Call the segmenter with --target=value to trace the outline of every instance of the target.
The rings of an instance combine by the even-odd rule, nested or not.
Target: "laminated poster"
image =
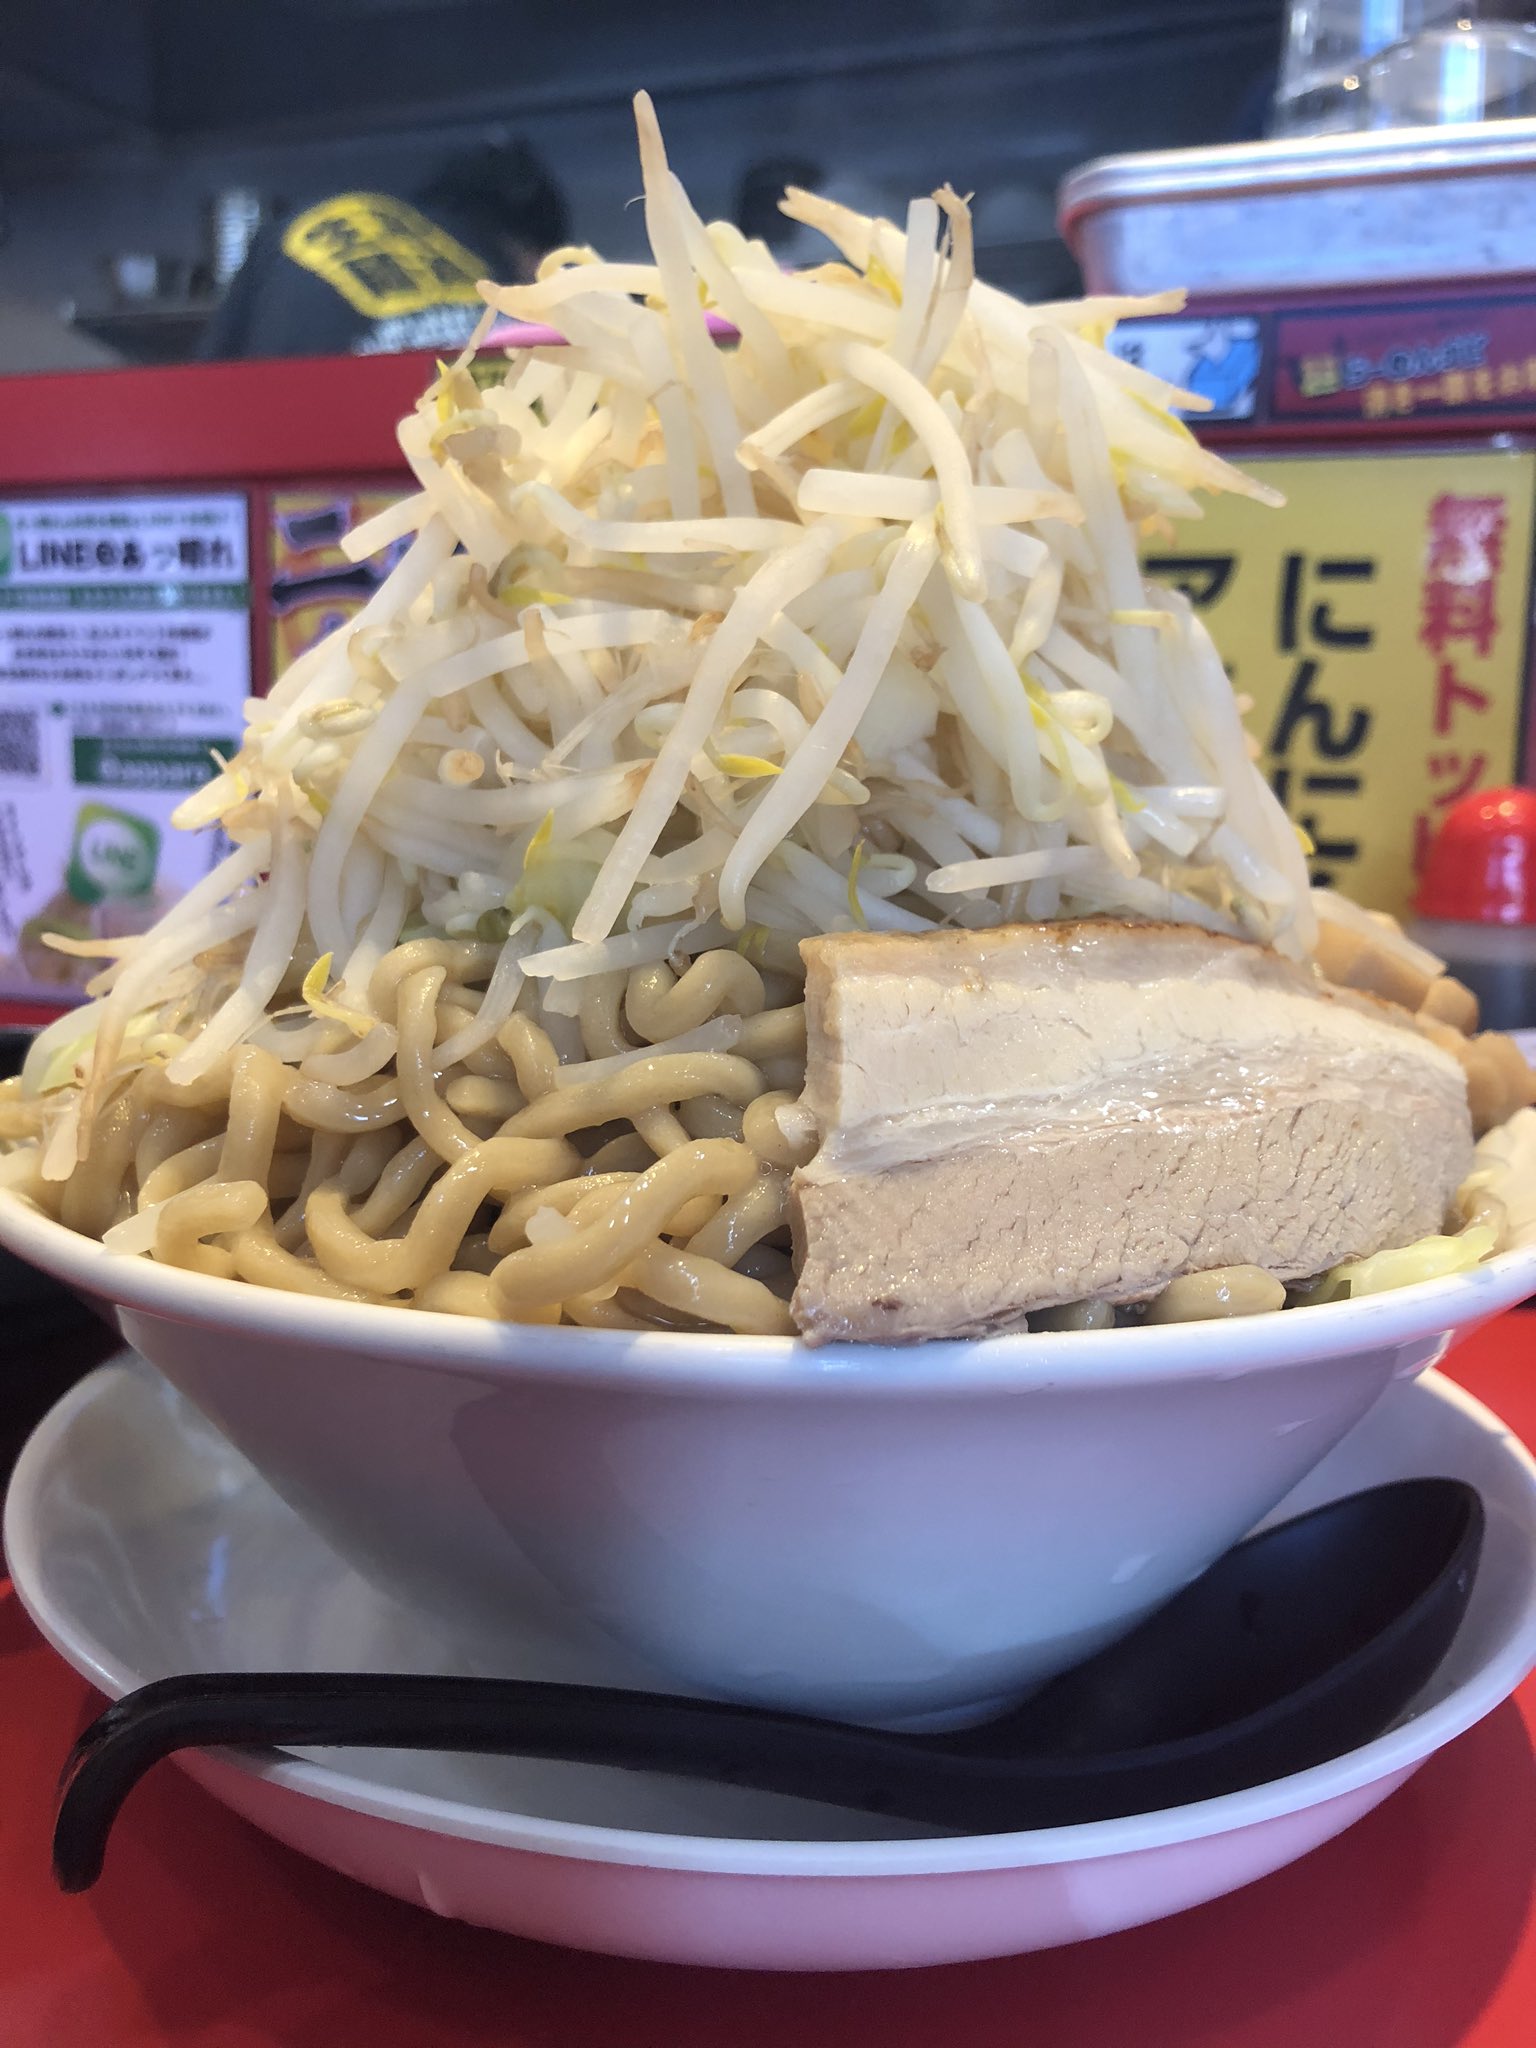
[[[42,942],[48,930],[76,938],[120,936],[143,929],[214,864],[226,847],[217,831],[183,835],[170,829],[171,812],[236,747],[252,679],[246,498],[222,494],[41,497],[0,501],[0,997],[59,1002],[77,1001],[96,964],[55,953]]]

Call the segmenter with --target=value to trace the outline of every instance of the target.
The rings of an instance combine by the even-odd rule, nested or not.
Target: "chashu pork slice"
[[[1265,949],[1184,926],[1092,921],[969,932],[837,935],[806,941],[808,1057],[804,1107],[814,1121],[819,1150],[793,1180],[792,1211],[801,1263],[793,1315],[808,1340],[917,1341],[1015,1327],[1028,1311],[1089,1299],[1126,1303],[1150,1297],[1178,1275],[1247,1263],[1289,1280],[1438,1231],[1472,1160],[1466,1077],[1456,1059],[1416,1031],[1409,1014],[1360,996],[1331,997],[1308,971]]]

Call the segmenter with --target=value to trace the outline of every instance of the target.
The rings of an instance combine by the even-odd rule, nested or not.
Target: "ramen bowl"
[[[1188,1582],[1277,1503],[1363,1416],[1390,1382],[1435,1364],[1455,1336],[1536,1290],[1536,1231],[1474,1272],[1358,1299],[1229,1321],[889,1347],[809,1347],[788,1339],[521,1326],[288,1295],[117,1255],[0,1193],[0,1241],[23,1258],[115,1308],[125,1338],[185,1393],[335,1550],[387,1592],[494,1638],[499,1615],[545,1613],[551,1629],[596,1628],[628,1648],[654,1683],[872,1722],[917,1724],[978,1714],[1086,1656]]]

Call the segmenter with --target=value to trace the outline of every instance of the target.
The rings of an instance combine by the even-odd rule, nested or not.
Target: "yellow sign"
[[[1462,449],[1430,454],[1349,454],[1247,459],[1242,464],[1287,495],[1280,512],[1234,497],[1213,501],[1200,525],[1182,528],[1173,549],[1151,543],[1142,556],[1149,576],[1183,589],[1206,620],[1239,691],[1254,700],[1247,722],[1264,748],[1264,769],[1291,816],[1313,841],[1312,874],[1373,907],[1405,913],[1430,839],[1451,803],[1474,789],[1516,781],[1530,609],[1536,452]]]
[[[271,538],[268,594],[271,625],[270,680],[275,680],[303,653],[359,611],[401,551],[399,545],[362,564],[352,564],[339,545],[342,534],[398,501],[400,490],[336,488],[274,492],[270,502]]]
[[[446,303],[475,303],[478,299],[477,280],[484,272],[480,259],[411,205],[375,193],[345,193],[326,199],[295,217],[283,234],[283,250],[290,260],[315,273],[340,294],[354,310],[373,320],[399,316]]]

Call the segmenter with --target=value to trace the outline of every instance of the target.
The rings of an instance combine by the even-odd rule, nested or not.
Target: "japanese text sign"
[[[1351,419],[1376,421],[1522,411],[1536,404],[1536,299],[1499,297],[1484,301],[1462,298],[1437,304],[1333,307],[1281,312],[1275,322],[1270,413],[1275,420]]]
[[[0,608],[135,608],[243,603],[248,575],[245,501],[234,494],[192,497],[15,500],[0,507]]]
[[[44,943],[45,933],[98,941],[142,929],[207,870],[218,851],[218,834],[183,835],[169,830],[172,810],[237,746],[251,677],[247,502],[239,493],[14,499],[0,505],[0,996],[66,1001],[76,996],[95,963],[62,955]]]
[[[1245,465],[1287,495],[1279,512],[1233,497],[1214,501],[1200,526],[1182,528],[1174,549],[1155,542],[1143,551],[1149,575],[1182,588],[1206,619],[1239,692],[1253,701],[1247,724],[1262,744],[1264,772],[1313,846],[1312,874],[1375,908],[1406,912],[1430,836],[1446,808],[1471,789],[1516,780],[1530,610],[1536,452],[1463,450],[1421,455],[1331,455],[1284,460],[1250,459]]]

